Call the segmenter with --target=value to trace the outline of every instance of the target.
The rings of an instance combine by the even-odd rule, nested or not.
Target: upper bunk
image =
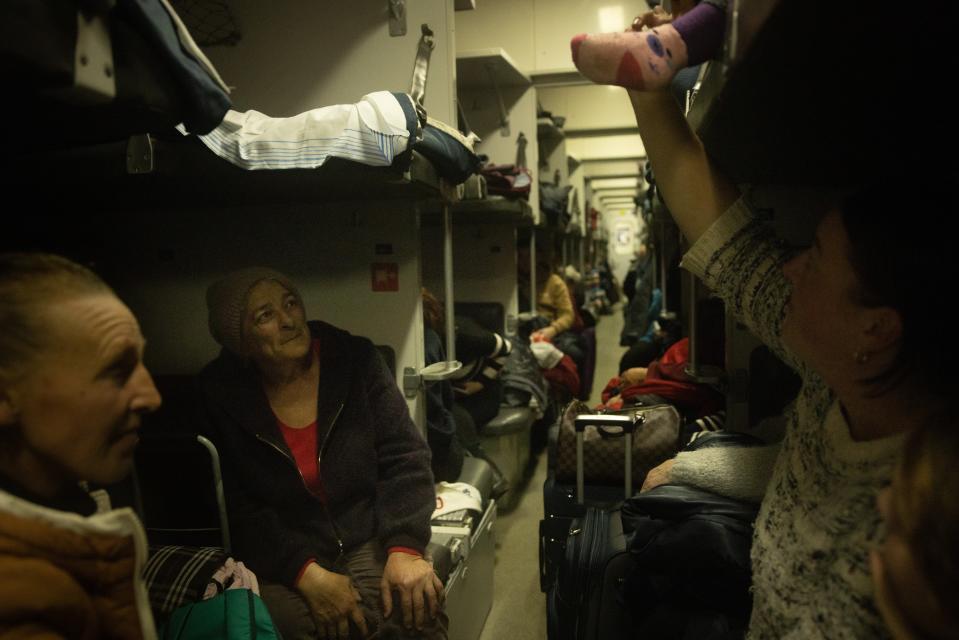
[[[923,50],[935,45],[927,23],[938,18],[928,15],[921,30],[897,37],[887,11],[854,3],[832,3],[825,14],[821,5],[800,0],[752,0],[730,4],[724,61],[710,63],[688,116],[711,157],[737,183],[823,187],[840,187],[865,181],[895,162],[901,152],[935,130],[935,82],[928,84],[942,55],[926,59]]]
[[[89,201],[108,208],[162,207],[184,201],[209,206],[392,200],[414,202],[443,199],[443,180],[456,185],[471,171],[472,150],[455,136],[455,132],[428,118],[423,103],[433,35],[425,27],[413,66],[423,69],[409,93],[377,92],[394,97],[402,110],[392,132],[404,135],[389,137],[375,127],[361,139],[345,124],[348,139],[337,148],[348,152],[323,154],[320,166],[276,169],[278,163],[267,163],[253,171],[243,167],[248,151],[236,142],[235,160],[217,156],[209,139],[220,136],[230,116],[246,118],[255,111],[233,112],[227,87],[166,0],[137,3],[120,1],[112,8],[87,7],[85,3],[15,3],[7,8],[7,53],[1,66],[21,88],[18,104],[7,103],[3,112],[23,111],[24,126],[11,127],[9,139],[19,152],[5,156],[4,171],[8,180],[37,183],[36,204]],[[321,134],[303,135],[292,142],[317,145]],[[448,156],[462,154],[459,168],[449,169]],[[275,157],[289,157],[290,147],[268,150]],[[362,145],[373,149],[373,164],[362,158]],[[354,105],[361,111],[368,94]],[[334,108],[318,105],[307,113]],[[377,144],[390,153],[378,154]]]

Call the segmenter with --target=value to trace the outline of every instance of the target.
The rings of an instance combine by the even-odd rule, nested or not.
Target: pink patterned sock
[[[600,84],[611,84],[637,90],[652,90],[667,87],[677,71],[687,66],[687,55],[686,46],[681,36],[672,25],[664,25],[648,31],[588,35],[582,34],[574,37],[571,43],[574,65],[589,79]]]
[[[572,56],[575,65],[587,78],[601,84],[613,84],[637,90],[653,90],[666,87],[678,71],[687,66],[698,64],[718,54],[721,49],[725,27],[725,12],[711,4],[701,3],[671,23],[658,26],[650,30],[575,36],[571,42]]]

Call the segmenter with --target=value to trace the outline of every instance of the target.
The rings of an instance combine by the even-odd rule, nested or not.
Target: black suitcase
[[[558,441],[558,423],[550,428],[548,442],[548,470],[543,489],[544,515],[539,528],[539,561],[541,590],[545,593],[555,581],[557,567],[563,562],[567,538],[573,519],[583,517],[588,506],[611,510],[621,504],[624,498],[624,485],[599,484],[584,477],[581,502],[576,500],[576,486],[557,479],[556,464]],[[626,416],[622,411],[615,414],[581,414],[579,418],[588,418],[592,415],[600,416],[598,420],[604,420],[603,415]],[[655,409],[659,406],[638,404],[634,409]],[[582,426],[595,425],[596,421],[585,420]],[[641,484],[642,478],[636,478],[634,486]],[[619,418],[613,418],[613,424],[620,425]],[[627,488],[626,498],[634,492]],[[626,451],[630,451],[630,446],[626,445]]]
[[[568,511],[576,511],[581,515],[571,518],[547,516],[541,523],[541,539],[540,556],[541,585],[547,593],[548,639],[553,640],[583,640],[623,636],[626,628],[626,617],[617,595],[617,584],[629,571],[631,559],[627,549],[619,510],[586,505],[588,498],[606,501],[610,498],[609,487],[599,488],[586,486],[582,466],[582,434],[587,425],[621,426],[626,433],[624,486],[618,489],[617,504],[632,495],[630,443],[635,422],[630,416],[586,414],[576,417],[577,445],[577,485],[573,507],[556,498],[565,498],[566,492],[552,483],[552,494],[548,495],[544,485],[544,500],[555,499],[557,505],[568,506]]]

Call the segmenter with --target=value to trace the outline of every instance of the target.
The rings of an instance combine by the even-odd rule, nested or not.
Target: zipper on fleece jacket
[[[257,439],[277,451],[292,464],[300,477],[304,487],[310,495],[320,503],[333,529],[336,540],[339,550],[339,554],[336,561],[345,554],[345,549],[342,537],[326,503],[315,496],[306,484],[304,476],[293,458],[273,442],[259,434],[255,434]],[[322,474],[321,460],[322,462],[322,454],[328,440],[346,403],[341,403],[319,448],[318,461],[318,465]]]

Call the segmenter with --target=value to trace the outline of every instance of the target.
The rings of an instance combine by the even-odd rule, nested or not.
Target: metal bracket
[[[516,336],[518,331],[519,320],[517,316],[513,314],[507,314],[506,319],[506,323],[505,330],[507,336]]]
[[[407,34],[406,5],[406,0],[388,0],[389,16],[389,28],[391,37],[405,36]]]
[[[453,360],[437,362],[422,369],[418,372],[415,368],[407,367],[403,368],[403,390],[406,397],[414,398],[426,383],[441,381],[449,379],[464,366],[461,362]]]
[[[77,32],[74,67],[74,85],[70,95],[79,102],[89,104],[102,103],[112,101],[116,96],[116,85],[114,61],[110,31],[107,21],[109,6],[99,8],[101,13],[87,13],[82,10],[77,10]]]
[[[139,174],[152,173],[155,169],[155,165],[154,148],[152,140],[149,134],[142,134],[129,137],[126,154],[126,163],[127,173],[132,174]]]
[[[462,363],[455,360],[445,361],[435,363],[426,367],[420,371],[421,378],[426,382],[435,382],[450,379],[458,371],[463,367]]]
[[[403,387],[404,395],[408,398],[415,398],[418,394],[423,385],[422,378],[415,368],[409,367],[405,367],[403,370]]]

